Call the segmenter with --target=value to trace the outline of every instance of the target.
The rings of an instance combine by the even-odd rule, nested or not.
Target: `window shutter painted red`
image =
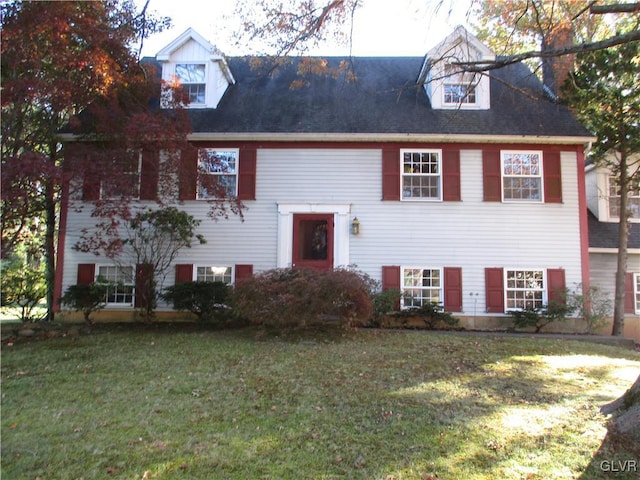
[[[444,309],[448,312],[461,312],[462,310],[463,297],[462,282],[462,269],[458,267],[444,267]]]
[[[77,277],[77,285],[84,285],[93,283],[95,280],[95,264],[78,264]]]
[[[253,277],[253,264],[235,264],[235,282],[238,283],[238,282]]]
[[[175,284],[190,282],[193,280],[193,264],[176,264],[175,269]]]
[[[255,200],[256,196],[256,177],[257,155],[256,148],[252,147],[242,147],[239,152],[238,181],[238,200]]]
[[[400,201],[400,153],[398,148],[384,148],[382,151],[382,188],[383,192],[382,199],[390,201]]]
[[[460,151],[456,149],[444,149],[443,154],[442,170],[443,176],[443,201],[461,201],[460,172]]]
[[[180,161],[179,178],[179,196],[180,200],[192,200],[196,199],[196,193],[198,177],[197,166],[197,149],[194,147],[182,152],[182,156]]]
[[[543,161],[544,188],[545,202],[548,203],[562,203],[562,182],[561,169],[560,152],[544,152]]]
[[[504,313],[505,309],[504,306],[504,291],[503,268],[486,268],[485,271],[486,306],[486,311],[489,313]]]
[[[137,308],[145,308],[152,299],[148,297],[152,294],[149,282],[151,282],[153,278],[153,266],[150,264],[139,264],[136,266],[135,293],[134,306]]]
[[[401,271],[400,266],[382,266],[382,287],[383,291],[392,290],[400,290],[401,286]],[[400,302],[398,301],[394,306],[394,310],[400,310]]]
[[[548,302],[554,302],[562,304],[566,304],[566,288],[565,273],[564,269],[547,269],[547,284]]]
[[[483,150],[483,181],[484,201],[491,202],[500,202],[502,198],[501,167],[500,154],[500,150]]]
[[[635,314],[635,303],[633,283],[634,279],[633,273],[627,273],[625,277],[625,292],[624,313],[631,314]]]
[[[159,152],[150,150],[143,151],[141,170],[140,187],[140,200],[156,200],[158,192],[159,168]]]
[[[85,171],[83,180],[82,193],[82,199],[85,201],[92,201],[99,200],[100,196],[100,188],[101,186],[100,177],[93,172]]]

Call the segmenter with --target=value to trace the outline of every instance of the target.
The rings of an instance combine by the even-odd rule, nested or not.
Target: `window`
[[[542,194],[543,190],[542,179],[542,152],[526,151],[501,151],[502,169],[503,201],[529,201],[542,202]]]
[[[98,266],[98,279],[109,283],[106,296],[106,303],[113,305],[133,305],[135,287],[134,286],[134,274],[133,267],[107,266]]]
[[[608,184],[608,193],[609,217],[619,219],[620,217],[620,195],[619,188],[615,179],[610,176],[607,178]],[[631,213],[631,219],[640,219],[640,185],[637,185],[629,190],[627,201],[627,208]]]
[[[640,273],[636,273],[633,275],[634,299],[634,304],[635,312],[636,314],[640,314]]]
[[[100,199],[117,199],[125,197],[136,199],[140,199],[140,181],[141,175],[142,153],[138,152],[133,152],[124,159],[117,159],[113,161],[113,170],[111,174],[102,179],[100,183]]]
[[[189,96],[189,100],[191,104],[205,104],[205,64],[176,64],[175,71],[176,76]]]
[[[443,85],[444,99],[444,104],[477,104],[476,89],[476,74],[472,72],[465,72],[461,71],[461,67],[456,65],[445,65],[445,76]]]
[[[542,308],[545,303],[544,270],[525,270],[505,269],[506,295],[506,310],[513,310],[536,309]]]
[[[441,200],[442,184],[442,150],[437,150],[421,151],[401,150],[402,166],[402,200]]]
[[[210,199],[230,197],[237,195],[237,170],[238,150],[227,150],[223,151],[211,149],[199,149],[198,154],[198,184],[197,199]]]
[[[401,291],[403,295],[402,302],[404,308],[417,307],[430,303],[436,303],[440,304],[442,301],[442,273],[440,268],[426,268],[418,267],[416,268],[402,268],[402,282]]]
[[[202,267],[198,266],[196,270],[196,281],[208,281],[206,282],[220,281],[228,284],[232,284],[232,268],[228,267],[212,266]]]

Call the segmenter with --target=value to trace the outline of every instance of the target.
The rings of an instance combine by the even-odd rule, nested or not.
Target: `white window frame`
[[[546,269],[542,268],[516,267],[504,268],[504,303],[506,312],[513,311],[521,311],[528,306],[526,305],[527,299],[522,299],[525,303],[524,307],[509,307],[509,292],[522,292],[526,294],[528,292],[540,292],[541,296],[539,301],[539,305],[534,308],[540,308],[546,305],[548,301],[547,296],[547,273]],[[509,286],[509,272],[540,272],[542,284],[540,288],[515,287],[511,288]],[[515,299],[516,302],[521,299]]]
[[[620,195],[612,195],[613,189],[617,189],[617,187],[613,181],[614,179],[612,175],[606,175],[606,186],[607,214],[609,219],[619,221],[620,199]],[[627,203],[627,208],[631,210],[632,216],[628,219],[633,222],[640,222],[640,185],[636,188],[629,192]],[[618,211],[617,215],[613,213],[612,210],[615,202]]]
[[[635,315],[640,315],[640,273],[633,273],[633,283],[634,305]]]
[[[204,94],[202,102],[194,102],[190,100],[189,105],[200,107],[206,105],[207,101],[207,97],[208,89],[207,85],[208,71],[208,66],[206,62],[177,62],[174,66],[174,74],[175,78],[179,81],[181,86],[186,90],[191,98],[190,91],[186,88],[192,85],[204,85]],[[204,78],[202,83],[190,82],[183,82],[178,73],[178,68],[181,66],[200,66],[204,67]]]
[[[539,150],[502,150],[500,154],[501,182],[501,189],[502,201],[506,203],[544,203],[544,183],[543,160],[543,152]],[[505,193],[505,180],[508,178],[539,179],[539,198],[506,198]],[[534,175],[532,174],[505,174],[505,164],[506,156],[512,155],[537,155],[539,159],[538,168],[538,173]]]
[[[239,159],[239,148],[198,148],[197,171],[198,180],[196,188],[196,199],[201,200],[210,200],[224,198],[213,195],[203,195],[204,188],[201,182],[201,176],[206,175],[221,177],[234,177],[234,183],[232,191],[228,192],[228,197],[236,197],[238,193]],[[234,168],[233,172],[217,171],[207,171],[207,166],[201,162],[201,151],[209,151],[213,153],[224,154],[233,154],[235,158]]]
[[[95,271],[95,282],[103,281],[117,283],[119,275],[116,275],[116,282],[109,278],[104,276],[100,269],[115,269],[119,271],[123,269],[131,269],[131,283],[122,283],[122,286],[131,287],[131,302],[109,302],[110,289],[114,288],[112,285],[108,286],[105,301],[106,306],[111,307],[117,307],[128,308],[134,306],[135,302],[136,288],[136,271],[134,266],[122,266],[110,264],[97,264]],[[124,293],[120,293],[116,291],[115,295],[127,295]]]
[[[442,306],[444,301],[444,275],[442,267],[422,266],[401,266],[401,282],[400,289],[402,294],[401,299],[401,308],[404,309],[415,307],[420,307],[423,303],[423,297],[421,296],[417,305],[413,304],[408,305],[405,293],[411,290],[435,290],[437,287],[438,293],[438,299],[437,303]],[[425,270],[436,271],[438,272],[438,277],[440,285],[438,287],[419,285],[405,285],[405,276],[407,270],[421,270],[423,274]],[[420,278],[424,279],[424,275]]]
[[[477,74],[473,72],[464,72],[460,66],[448,64],[444,68],[444,77],[442,87],[442,101],[444,106],[475,106],[479,104],[479,97],[478,81],[476,78]],[[448,87],[454,87],[466,93],[462,96],[457,96],[455,101],[447,101],[447,93]],[[468,100],[473,96],[473,101]]]
[[[234,274],[234,269],[232,266],[214,265],[196,265],[193,271],[193,281],[221,281],[229,285],[233,285],[235,281]],[[224,280],[228,277],[228,281]]]
[[[401,201],[416,202],[442,202],[443,194],[442,149],[400,149],[400,179]],[[405,195],[405,188],[404,183],[405,177],[414,178],[433,178],[437,177],[438,181],[437,187],[438,189],[438,197],[429,197]],[[437,154],[437,166],[438,174],[417,172],[405,172],[405,154],[430,155]],[[409,189],[422,187],[408,187]]]
[[[123,171],[117,173],[122,176],[127,175],[136,178],[136,187],[137,195],[132,195],[131,198],[133,200],[139,200],[140,198],[141,181],[142,161],[142,150],[137,151],[138,159],[137,172],[133,171],[129,172]],[[118,195],[107,195],[107,192],[105,192],[105,184],[108,180],[103,179],[100,183],[100,200],[117,200],[126,196],[121,193]]]

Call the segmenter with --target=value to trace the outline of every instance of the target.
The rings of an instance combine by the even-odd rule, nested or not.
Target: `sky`
[[[469,29],[465,16],[472,0],[445,0],[439,12],[434,15],[434,6],[438,0],[364,0],[363,5],[355,14],[352,56],[421,56],[447,36],[460,23]],[[226,55],[231,56],[256,53],[256,49],[246,45],[237,45],[232,36],[234,29],[238,28],[238,18],[234,16],[235,0],[150,0],[148,10],[172,19],[172,27],[145,40],[141,56],[153,56],[191,26]],[[349,55],[349,47],[337,45],[334,41],[308,53],[315,55]],[[142,6],[145,0],[135,0]]]

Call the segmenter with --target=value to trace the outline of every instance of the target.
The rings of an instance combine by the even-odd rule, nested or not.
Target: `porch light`
[[[351,225],[353,235],[359,235],[360,231],[360,223],[356,216],[354,218]]]

